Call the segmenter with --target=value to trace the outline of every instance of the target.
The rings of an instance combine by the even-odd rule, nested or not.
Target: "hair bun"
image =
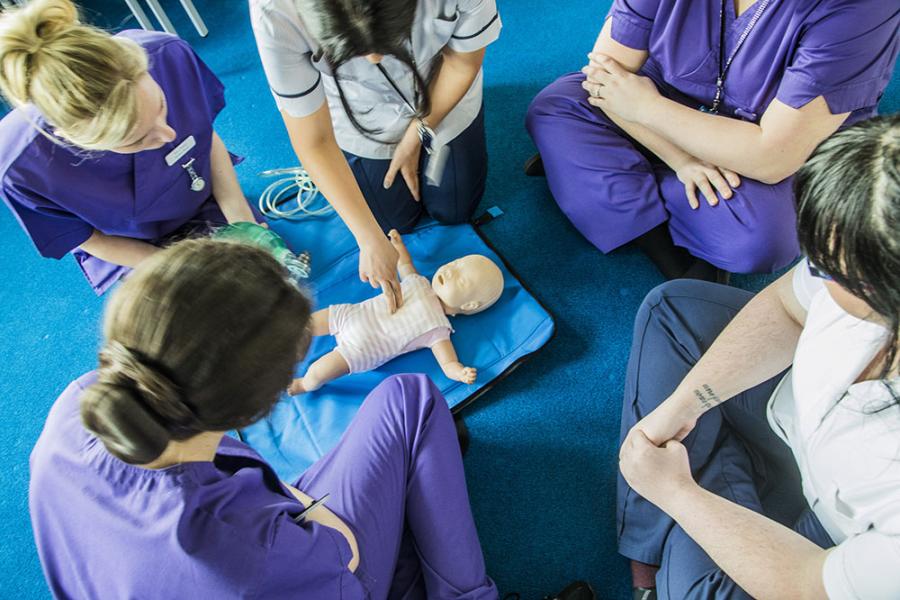
[[[68,0],[33,0],[22,10],[23,25],[27,24],[30,31],[36,39],[39,46],[45,39],[50,38],[78,23],[78,16],[77,9],[73,3]],[[23,32],[27,31],[24,26]]]
[[[162,365],[115,341],[111,341],[100,352],[101,371],[100,378],[104,383],[133,389],[137,398],[172,432],[194,429],[197,425],[197,419],[194,411],[184,400],[182,390],[165,371]]]

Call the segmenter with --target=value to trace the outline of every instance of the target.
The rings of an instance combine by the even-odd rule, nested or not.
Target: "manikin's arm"
[[[391,243],[398,254],[398,262],[397,266],[399,274],[401,278],[418,273],[415,267],[410,254],[403,241],[401,236],[395,228],[388,233]]]
[[[100,259],[111,263],[128,267],[135,267],[141,262],[159,250],[159,248],[145,241],[124,237],[107,235],[95,230],[87,241],[81,244],[79,248]]]
[[[226,147],[218,134],[214,130],[213,134],[211,154],[211,184],[214,197],[228,223],[243,222],[255,223],[256,219],[239,184],[234,167]],[[265,223],[261,225],[268,227]]]
[[[441,368],[444,373],[449,379],[459,381],[467,384],[471,384],[475,382],[477,374],[477,369],[464,366],[459,360],[454,347],[450,339],[446,339],[439,342],[432,346],[431,349]]]

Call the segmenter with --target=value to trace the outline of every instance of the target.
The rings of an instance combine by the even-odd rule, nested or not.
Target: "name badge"
[[[196,146],[196,141],[193,135],[190,135],[169,153],[165,157],[165,161],[168,166],[172,166],[178,162],[182,158],[192,149]]]

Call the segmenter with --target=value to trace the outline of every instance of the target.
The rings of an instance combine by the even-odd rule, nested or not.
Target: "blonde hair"
[[[60,136],[85,149],[108,150],[123,144],[136,127],[138,118],[136,81],[147,73],[148,63],[146,52],[132,40],[114,37],[101,29],[79,23],[77,7],[69,0],[32,0],[22,8],[5,13],[0,18],[0,90],[11,105],[18,107],[32,103]]]

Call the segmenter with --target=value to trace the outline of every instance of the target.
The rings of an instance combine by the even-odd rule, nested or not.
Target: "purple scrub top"
[[[160,148],[132,154],[90,151],[57,144],[34,129],[29,118],[47,132],[51,129],[34,107],[14,110],[0,122],[0,193],[40,253],[45,257],[59,258],[72,251],[94,289],[100,294],[117,281],[129,269],[108,263],[77,249],[96,230],[106,234],[159,242],[191,221],[224,223],[225,219],[211,195],[210,156],[214,119],[225,105],[223,85],[185,41],[169,34],[129,30],[117,35],[136,41],[146,50],[149,60],[149,73],[164,91],[168,107],[168,122],[176,132],[176,140]],[[166,165],[165,156],[192,134],[197,145],[173,166]],[[191,178],[181,165],[191,157],[195,159],[194,170],[208,182],[204,190],[197,192],[190,190]]]
[[[725,83],[722,114],[757,123],[773,99],[797,109],[819,96],[823,96],[833,114],[851,112],[844,126],[875,115],[879,99],[890,80],[900,44],[900,3],[889,0],[771,0],[734,59]],[[641,73],[653,79],[664,95],[690,106],[710,106],[715,95],[720,43],[720,0],[615,0],[609,14],[612,21],[612,38],[630,48],[650,51]],[[725,57],[729,56],[759,5],[759,1],[736,18],[733,0],[726,0]]]
[[[348,544],[338,532],[314,523],[298,525],[291,518],[303,509],[264,461],[248,447],[226,435],[213,462],[186,463],[159,470],[149,470],[124,463],[107,452],[102,443],[81,425],[79,401],[82,392],[96,380],[96,373],[90,373],[71,383],[52,407],[42,433],[32,453],[29,501],[33,529],[42,566],[53,594],[59,598],[264,598],[355,599],[367,596],[358,578],[346,568],[352,555]]]

